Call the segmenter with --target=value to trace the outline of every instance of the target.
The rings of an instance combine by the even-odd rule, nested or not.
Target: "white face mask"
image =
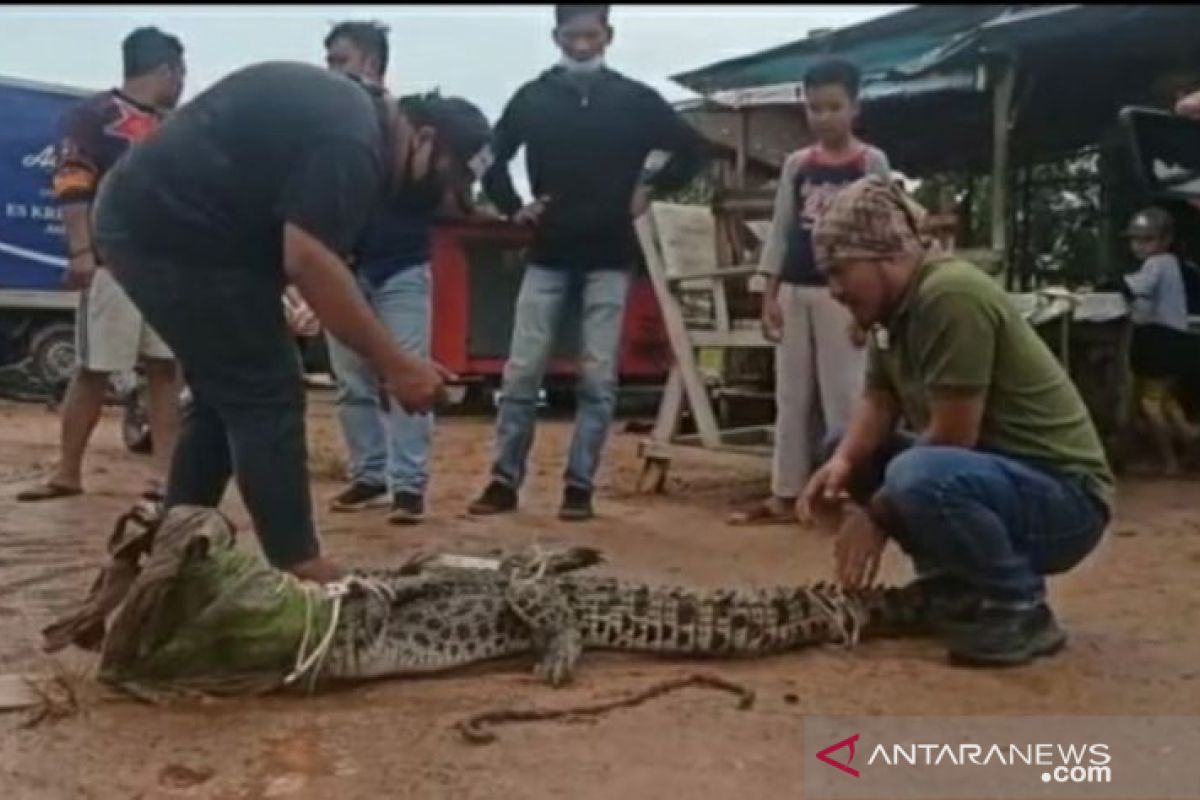
[[[558,63],[562,68],[569,73],[578,74],[585,74],[597,72],[604,67],[604,56],[601,54],[584,61],[577,61],[564,54]]]

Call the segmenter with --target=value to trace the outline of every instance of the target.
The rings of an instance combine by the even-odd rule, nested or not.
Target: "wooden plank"
[[[657,245],[664,268],[662,273],[670,280],[688,280],[702,276],[707,276],[720,270],[715,250],[716,236],[716,221],[711,211],[702,206],[655,202],[651,212]]]
[[[653,203],[649,214],[643,215],[636,220],[635,227],[647,264],[647,270],[663,316],[664,324],[698,430],[706,447],[718,447],[721,442],[720,433],[707,392],[701,377],[694,350],[694,345],[688,332],[679,306],[666,280],[666,268],[655,234],[655,223],[651,218],[657,218],[661,203]]]
[[[715,326],[717,331],[728,335],[731,330],[729,307],[726,292],[726,283],[723,281],[713,281],[712,289],[714,296],[714,308]]]
[[[746,278],[758,275],[769,275],[769,273],[763,270],[758,266],[751,266],[747,265],[721,268],[708,272],[697,272],[682,276],[669,276],[668,281],[673,284],[694,280],[700,281],[705,279],[718,280],[727,280],[737,278]]]
[[[747,169],[750,141],[750,120],[748,112],[738,111],[738,124],[737,147],[735,156],[736,162],[736,185],[739,189],[746,187]]]
[[[691,338],[694,346],[705,348],[753,348],[757,349],[776,347],[773,343],[767,341],[760,330],[733,327],[729,332],[714,331],[691,331]]]
[[[770,447],[754,448],[731,448],[724,446],[717,448],[709,448],[676,444],[668,445],[645,440],[639,449],[640,458],[706,466],[722,466],[735,469],[760,469],[769,471],[772,452]]]
[[[660,403],[655,425],[650,435],[653,440],[669,444],[678,431],[681,414],[683,407],[684,387],[678,364],[673,364],[670,370],[667,382]]]
[[[747,448],[754,448],[774,442],[774,425],[754,425],[742,427],[726,429],[722,431],[724,440],[720,449],[730,451],[735,451]],[[674,444],[685,446],[700,446],[699,437],[693,433],[674,438]]]
[[[774,210],[774,197],[748,198],[727,198],[717,201],[714,205],[718,212],[749,214],[759,214],[769,218]]]

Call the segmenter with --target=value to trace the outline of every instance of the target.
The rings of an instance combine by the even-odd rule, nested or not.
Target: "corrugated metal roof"
[[[1005,5],[946,5],[942,6],[919,6],[825,34],[745,56],[720,62],[673,76],[673,80],[688,88],[703,94],[724,90],[800,82],[808,66],[820,58],[832,54],[846,57],[857,63],[864,75],[864,86],[884,78],[898,67],[914,61],[943,46],[948,38],[970,30],[1013,7]]]
[[[898,81],[878,80],[864,86],[859,98],[864,101],[882,100],[923,93],[950,91],[977,92],[986,89],[986,77],[983,70],[968,68],[950,72],[932,73],[915,78]],[[707,100],[732,108],[772,105],[789,105],[804,103],[804,87],[802,82],[790,82],[765,86],[717,91],[707,96]]]
[[[955,169],[983,170],[991,160],[992,105],[985,95],[987,68],[997,58],[1012,58],[1019,69],[1013,142],[1027,160],[1043,158],[1096,144],[1114,123],[1120,106],[1165,103],[1159,83],[1162,76],[1188,70],[1200,72],[1200,14],[1194,5],[1060,5],[1046,6],[928,6],[911,9],[821,36],[692,70],[674,79],[714,100],[742,106],[793,104],[804,97],[800,83],[807,67],[822,56],[840,55],[858,62],[863,71],[861,130],[893,157],[893,163],[916,173]]]

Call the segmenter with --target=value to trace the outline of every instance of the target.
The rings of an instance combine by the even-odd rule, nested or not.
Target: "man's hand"
[[[536,225],[550,201],[550,196],[542,196],[533,202],[525,206],[516,213],[513,217],[513,221],[520,224],[531,225]]]
[[[1196,91],[1178,99],[1174,109],[1176,114],[1193,119],[1200,120],[1200,91]]]
[[[431,411],[445,396],[445,381],[455,379],[454,374],[435,362],[412,358],[395,361],[382,376],[388,392],[408,414],[422,414]]]
[[[763,298],[761,316],[762,334],[766,340],[775,343],[780,342],[782,338],[783,322],[782,308],[779,302],[777,294],[770,292],[765,292]]]
[[[835,545],[835,566],[836,578],[844,590],[854,590],[868,587],[874,582],[878,572],[887,537],[866,512],[860,510],[848,516],[839,532]]]
[[[847,497],[847,488],[853,473],[853,465],[843,457],[836,454],[813,474],[797,502],[796,509],[797,517],[803,525],[810,526],[814,523],[816,514],[839,509]]]
[[[321,329],[319,320],[308,304],[298,297],[294,299],[285,294],[283,298],[286,319],[290,328],[295,335],[302,337],[309,337],[316,336]]]
[[[644,185],[639,185],[635,190],[630,202],[630,214],[632,219],[636,220],[645,214],[649,209],[651,201],[651,188]]]
[[[78,254],[70,259],[64,281],[66,288],[73,290],[85,290],[90,286],[97,267],[94,252],[89,249]]]

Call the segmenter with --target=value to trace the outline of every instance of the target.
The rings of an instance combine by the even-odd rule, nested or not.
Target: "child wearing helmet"
[[[1194,452],[1200,440],[1200,428],[1186,417],[1177,397],[1177,386],[1191,349],[1183,269],[1178,258],[1172,251],[1174,229],[1171,216],[1164,209],[1151,207],[1134,214],[1126,231],[1132,252],[1141,262],[1140,268],[1122,280],[1121,289],[1131,302],[1134,330],[1131,358],[1136,384],[1138,407],[1148,423],[1165,475],[1179,474],[1180,468],[1176,447],[1181,444],[1185,454]]]

